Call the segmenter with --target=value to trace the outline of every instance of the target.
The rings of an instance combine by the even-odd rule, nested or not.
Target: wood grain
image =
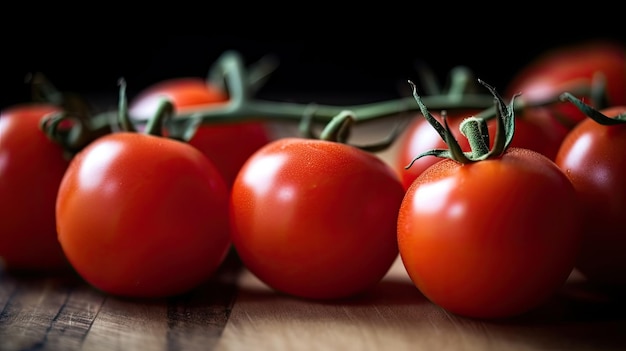
[[[241,263],[232,251],[224,264],[213,279],[189,294],[169,299],[141,300],[125,299],[110,296],[94,289],[73,274],[49,277],[16,276],[5,273],[0,274],[0,350],[61,350],[65,351],[82,350],[121,350],[143,350],[147,351],[211,349],[218,340],[228,320],[237,291],[236,279],[241,269]]]
[[[626,350],[626,304],[613,300],[608,294],[590,288],[574,273],[560,294],[543,306],[523,317],[504,321],[483,321],[464,318],[448,313],[429,302],[411,283],[401,263],[399,259],[376,289],[362,296],[345,301],[329,302],[307,301],[275,293],[244,269],[239,284],[240,290],[229,321],[215,350],[388,350],[554,350]]]

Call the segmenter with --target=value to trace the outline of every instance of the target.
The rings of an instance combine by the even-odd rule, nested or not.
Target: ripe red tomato
[[[399,206],[405,191],[391,168],[378,157],[352,146],[336,142],[313,139],[286,138],[277,140],[262,148],[250,157],[235,180],[231,195],[231,227],[233,244],[245,266],[262,281],[278,291],[304,298],[321,299],[343,298],[363,292],[379,282],[397,257],[396,223]]]
[[[542,304],[562,286],[573,269],[581,241],[580,215],[574,187],[562,171],[547,157],[534,151],[520,148],[510,148],[497,158],[462,164],[450,159],[443,159],[427,169],[409,187],[399,210],[398,227],[398,239],[400,256],[409,276],[422,293],[434,303],[453,313],[474,318],[504,318],[524,313]]]
[[[606,81],[606,92],[609,105],[615,105],[626,104],[626,49],[622,43],[604,40],[591,40],[554,48],[539,56],[516,74],[510,81],[505,92],[505,96],[511,96],[517,93],[522,93],[520,98],[528,103],[543,101],[551,97],[558,97],[562,92],[572,91],[576,85],[583,84],[592,85],[592,79],[596,73],[602,73]],[[575,124],[585,119],[585,115],[572,104],[564,103],[556,104],[548,107],[553,118],[555,113],[569,119],[569,123]],[[589,101],[590,95],[580,95],[576,97]],[[528,113],[533,114],[534,107]]]
[[[398,142],[397,150],[394,161],[394,166],[406,190],[419,174],[431,165],[439,161],[437,157],[423,157],[412,163],[409,169],[404,168],[418,155],[425,151],[432,149],[447,148],[446,143],[425,119],[421,115],[412,121]],[[552,159],[555,157],[563,136],[554,133],[552,128],[543,128],[537,124],[524,119],[518,119],[516,123],[516,131],[511,146],[525,148],[539,152]],[[467,139],[463,137],[459,129],[460,124],[464,118],[477,114],[481,111],[468,111],[462,110],[449,113],[447,119],[453,134],[464,151],[469,151],[470,147]],[[496,119],[491,119],[488,124],[492,146],[496,128]],[[433,113],[434,117],[443,122],[440,114]]]
[[[621,177],[626,173],[626,122],[613,125],[603,125],[589,118],[576,126],[564,140],[555,161],[573,183],[582,201],[584,208],[584,244],[576,267],[593,282],[615,284],[626,284],[626,259],[624,255],[626,251],[626,223],[623,218],[626,207],[626,185]],[[599,111],[606,116],[611,117],[626,113],[626,105],[622,106],[614,106]]]
[[[246,122],[211,124],[202,125],[188,143],[196,147],[212,160],[225,178],[227,185],[231,186],[237,173],[244,162],[252,153],[272,139],[272,135],[267,123],[260,121],[246,121]],[[189,77],[172,79],[160,82],[145,89],[134,98],[129,107],[129,113],[132,118],[143,120],[150,118],[157,110],[160,100],[164,96],[169,98],[178,112],[184,113],[195,110],[207,109],[220,103],[225,103],[228,99],[227,93],[211,85],[202,79]]]
[[[210,277],[223,261],[230,247],[228,215],[228,190],[222,176],[208,158],[192,146],[180,141],[140,133],[118,132],[96,139],[73,158],[59,188],[56,206],[56,217],[59,241],[70,263],[85,280],[101,290],[112,294],[134,297],[162,297],[186,292]]]
[[[69,162],[64,156],[62,147],[48,139],[39,127],[40,120],[49,113],[60,111],[55,105],[41,104],[24,104],[11,107],[2,111],[0,117],[0,257],[7,269],[37,271],[45,271],[70,268],[57,240],[55,224],[55,203],[58,187]]]

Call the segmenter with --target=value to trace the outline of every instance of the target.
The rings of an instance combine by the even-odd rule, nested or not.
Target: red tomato
[[[0,115],[0,259],[8,269],[38,271],[70,268],[57,239],[55,225],[55,202],[58,188],[69,161],[64,157],[62,148],[48,139],[39,127],[40,120],[47,114],[59,111],[54,105],[42,104],[24,104],[5,109]]]
[[[555,161],[573,183],[582,201],[584,208],[584,244],[576,267],[591,280],[602,283],[626,284],[626,223],[623,218],[626,207],[626,186],[622,177],[626,172],[626,123],[611,125],[603,125],[590,118],[575,127],[565,139]],[[626,112],[626,105],[603,109],[599,111],[610,118]]]
[[[245,163],[234,184],[231,195],[231,227],[233,244],[246,267],[262,281],[276,290],[299,297],[317,299],[343,298],[363,292],[379,282],[397,257],[396,224],[398,209],[404,193],[402,186],[392,169],[379,158],[362,150],[342,143],[312,139],[286,138],[274,141],[259,150]]]
[[[561,93],[573,90],[576,85],[583,84],[591,85],[594,74],[603,73],[606,83],[606,92],[609,105],[626,104],[626,49],[621,43],[602,40],[593,40],[552,49],[539,56],[516,74],[509,83],[505,96],[511,96],[517,93],[522,93],[520,98],[528,103],[542,101],[552,97],[558,97]],[[575,124],[585,119],[585,115],[572,104],[560,103],[548,107],[552,115],[555,113],[560,114]],[[577,95],[582,99],[589,100],[589,95]]]
[[[60,186],[56,206],[56,216],[59,240],[71,264],[86,281],[105,292],[129,297],[159,297],[183,293],[203,282],[213,274],[224,259],[230,246],[228,217],[228,190],[218,170],[200,151],[183,142],[145,134],[121,132],[107,135],[95,140],[73,158]]]
[[[244,162],[252,153],[272,139],[271,131],[264,121],[248,121],[235,123],[207,124],[200,127],[189,143],[199,149],[212,160],[225,178],[227,185],[231,186],[237,173]],[[143,120],[147,119],[156,113],[161,98],[165,96],[171,100],[177,111],[183,113],[195,110],[208,109],[219,103],[225,103],[228,99],[227,94],[199,78],[177,78],[160,82],[139,93],[133,100],[129,108],[129,113],[132,118]]]
[[[418,155],[427,150],[434,149],[447,148],[446,143],[425,119],[421,115],[412,121],[398,142],[397,153],[393,162],[406,190],[415,179],[421,173],[429,166],[439,161],[437,157],[423,157],[415,161],[409,169],[404,168]],[[531,123],[525,119],[518,119],[516,123],[516,131],[511,146],[530,149],[541,153],[552,159],[555,157],[563,136],[552,133],[553,129],[540,127],[537,123]],[[460,133],[459,126],[463,119],[481,111],[455,111],[448,114],[448,123],[455,137],[464,151],[470,151],[468,140]],[[488,124],[492,146],[495,135],[496,120],[492,119]],[[433,112],[433,116],[443,123],[441,116]]]
[[[464,164],[448,159],[444,159],[425,170],[408,189],[400,208],[398,222],[398,239],[400,256],[409,276],[422,293],[434,303],[453,313],[473,318],[504,318],[524,313],[542,304],[562,286],[573,269],[581,241],[580,215],[574,187],[562,171],[544,155],[527,149],[509,148],[504,154],[496,158]]]

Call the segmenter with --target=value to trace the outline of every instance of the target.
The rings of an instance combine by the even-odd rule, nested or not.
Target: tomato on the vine
[[[555,162],[565,172],[578,192],[584,208],[584,244],[577,263],[577,269],[593,282],[626,285],[626,279],[626,222],[623,217],[626,206],[626,186],[622,177],[626,172],[626,105],[609,107],[598,111],[610,119],[622,115],[622,122],[614,124],[602,124],[591,118],[579,123],[564,140]]]
[[[528,103],[535,103],[558,97],[561,93],[575,90],[577,86],[586,85],[589,89],[594,83],[594,77],[598,78],[598,74],[602,74],[605,86],[606,104],[611,105],[617,105],[626,104],[626,48],[622,43],[605,40],[591,40],[554,48],[543,53],[522,69],[509,81],[505,95],[510,96],[521,92],[521,99]],[[585,119],[585,115],[571,104],[563,103],[558,103],[545,107],[537,107],[529,109],[522,114],[533,115],[537,110],[548,109],[550,118],[562,119],[565,128],[569,129],[577,123]],[[590,101],[591,93],[587,94],[576,94],[578,98]]]
[[[511,107],[503,114],[504,133],[499,132],[492,149],[479,131],[480,119],[471,119],[464,122],[472,149],[471,153],[461,153],[449,129],[437,124],[432,116],[428,119],[449,141],[450,148],[433,153],[427,151],[420,155],[424,157],[438,156],[439,161],[422,172],[407,190],[399,211],[398,226],[398,242],[401,259],[411,279],[419,290],[434,303],[447,310],[460,315],[477,318],[504,318],[522,314],[542,304],[560,289],[572,272],[581,242],[580,211],[574,187],[562,171],[547,157],[533,150],[510,147],[515,123]]]
[[[397,257],[396,223],[399,205],[405,192],[394,171],[377,156],[348,144],[327,140],[296,138],[284,138],[272,142],[260,149],[247,160],[235,181],[231,195],[230,213],[233,244],[245,266],[264,283],[278,291],[300,297],[315,299],[335,299],[359,294],[372,287],[381,280]]]
[[[64,150],[45,136],[40,127],[41,119],[50,113],[59,112],[59,108],[50,104],[23,104],[7,108],[0,113],[0,261],[9,269],[35,271],[45,271],[70,268],[57,239],[55,223],[55,203],[58,187],[69,162],[64,156]]]
[[[412,163],[411,167],[406,168],[418,154],[428,150],[447,147],[445,142],[422,116],[417,116],[411,123],[398,141],[397,152],[393,161],[396,171],[399,175],[405,188],[408,188],[418,175],[431,165],[440,160],[436,158],[421,158]],[[543,128],[536,123],[532,123],[525,119],[516,121],[516,130],[511,146],[525,148],[536,151],[552,159],[556,156],[562,137],[559,135],[555,135],[550,128]],[[464,119],[481,112],[468,110],[446,112],[447,121],[453,134],[457,139],[463,151],[469,151],[470,147],[467,139],[463,137],[459,129],[459,125]],[[496,120],[492,118],[488,123],[488,130],[491,136],[495,136]],[[440,114],[433,114],[439,121],[443,121]],[[494,143],[492,137],[490,145]]]
[[[244,162],[253,152],[273,139],[272,132],[265,121],[246,121],[245,122],[210,124],[201,125],[188,143],[199,149],[213,161],[224,177],[230,187],[237,173]],[[148,87],[133,98],[130,105],[129,112],[132,118],[140,120],[149,119],[157,110],[161,99],[166,96],[173,104],[177,112],[183,113],[196,110],[205,109],[228,101],[227,93],[203,79],[194,77],[165,80]]]
[[[73,157],[59,188],[56,206],[56,218],[59,240],[70,263],[85,280],[101,290],[112,294],[133,297],[162,297],[186,292],[206,280],[218,269],[230,248],[228,213],[228,189],[220,173],[210,160],[197,149],[183,142],[153,135],[130,132],[116,132],[96,139]]]

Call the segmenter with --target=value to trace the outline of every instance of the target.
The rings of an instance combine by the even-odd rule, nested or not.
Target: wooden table
[[[626,350],[626,304],[615,295],[592,286],[574,273],[560,292],[543,306],[521,317],[505,321],[484,321],[465,318],[451,314],[430,303],[412,284],[398,259],[378,287],[362,296],[347,300],[332,302],[313,302],[279,294],[271,290],[249,273],[233,251],[226,262],[212,280],[187,295],[174,298],[154,300],[133,300],[109,296],[90,287],[74,274],[55,276],[18,276],[0,272],[0,351],[29,350],[89,351],[228,350],[280,351],[329,350],[434,350],[438,351],[453,350]],[[394,152],[393,147],[380,155],[389,161]]]

